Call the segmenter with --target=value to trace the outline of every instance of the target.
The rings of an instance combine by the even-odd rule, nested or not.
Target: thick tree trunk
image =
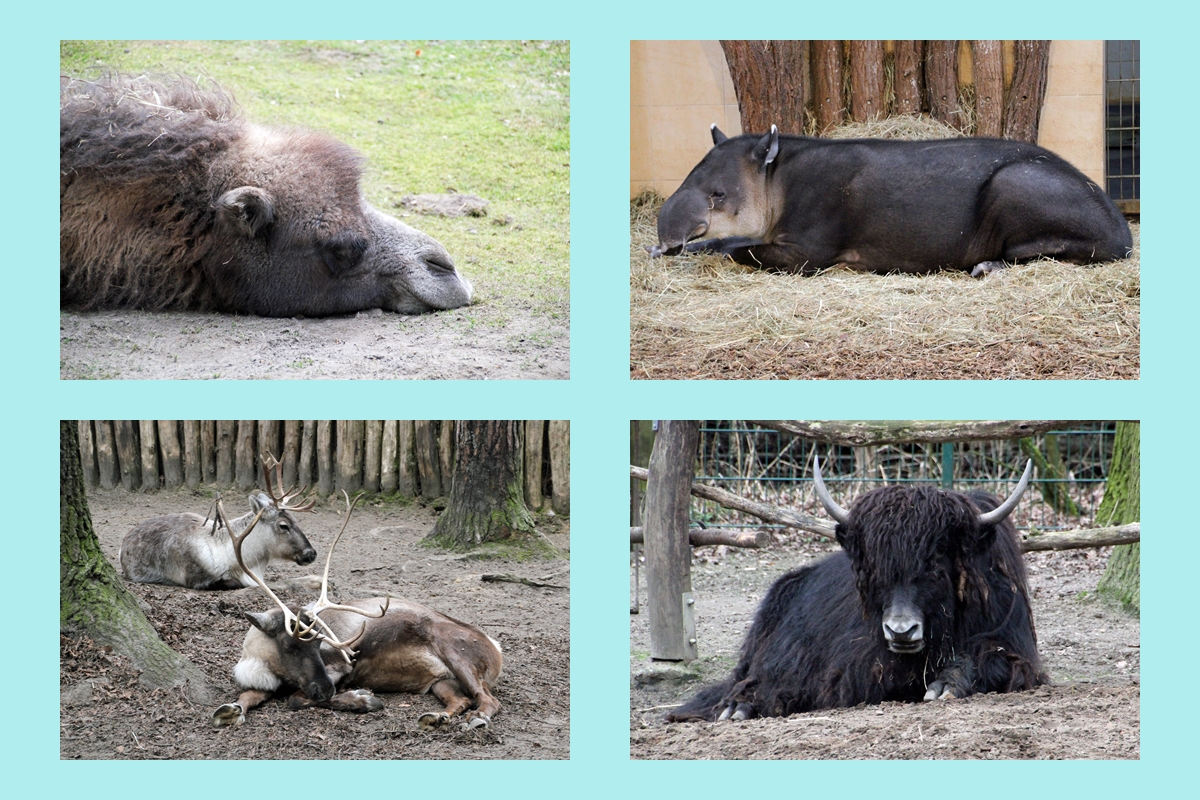
[[[162,642],[102,552],[95,534],[86,500],[80,456],[77,423],[64,420],[60,425],[60,631],[67,636],[87,636],[99,644],[111,646],[117,653],[130,659],[140,672],[139,682],[150,689],[180,685],[192,700],[205,703],[212,701],[202,672],[193,664],[180,656]]]
[[[1004,88],[1001,41],[997,40],[972,40],[973,76],[976,104],[975,127],[974,136],[999,138],[1003,134],[1002,117],[1004,102]]]
[[[1045,95],[1050,45],[1049,40],[1017,40],[1014,44],[1014,74],[1005,99],[1003,133],[1003,138],[1037,143],[1040,114]]]
[[[842,122],[845,116],[845,107],[843,91],[843,48],[841,40],[813,40],[811,44],[811,58],[813,77],[813,103],[817,135],[821,135]]]
[[[693,661],[697,655],[690,574],[691,550],[688,537],[690,496],[699,439],[699,421],[660,421],[650,460],[644,526],[652,660]]]
[[[918,40],[899,40],[894,42],[894,92],[895,98],[893,113],[900,115],[918,115],[922,109],[922,90],[924,83],[923,63],[924,43]]]
[[[721,41],[738,102],[743,133],[766,133],[774,123],[781,133],[803,134],[808,70],[808,42],[785,39],[781,41]]]
[[[853,40],[849,42],[850,58],[850,77],[851,91],[850,98],[851,118],[857,122],[865,122],[886,116],[886,107],[884,95],[884,42],[879,40]]]
[[[1116,525],[1140,521],[1140,422],[1117,422],[1114,450],[1105,493],[1096,516],[1097,523],[1103,525]],[[1140,614],[1140,544],[1115,547],[1097,588],[1099,594],[1113,598],[1130,611]]]
[[[533,519],[524,501],[522,466],[522,423],[518,421],[467,420],[457,422],[456,450],[451,491],[446,508],[427,539],[439,545],[458,550],[467,549],[485,542],[502,540],[533,530]]]
[[[966,120],[961,110],[958,95],[958,41],[932,40],[926,42],[925,69],[927,95],[931,116],[959,130],[963,130]]]
[[[1044,439],[1044,452],[1037,447],[1035,441],[1032,437],[1020,439],[1020,446],[1022,453],[1034,461],[1038,478],[1035,484],[1041,494],[1043,501],[1057,513],[1073,517],[1079,517],[1081,513],[1078,506],[1068,493],[1066,485],[1059,482],[1068,476],[1066,467],[1057,445],[1057,437],[1049,436]]]

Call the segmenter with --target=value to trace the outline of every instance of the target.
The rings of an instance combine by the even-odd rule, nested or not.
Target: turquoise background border
[[[9,505],[6,707],[8,786],[19,792],[77,793],[89,797],[194,797],[261,792],[481,793],[501,797],[651,795],[721,796],[835,792],[843,797],[963,793],[979,797],[1172,796],[1193,786],[1196,743],[1195,638],[1189,593],[1197,560],[1196,525],[1179,500],[1194,500],[1193,438],[1182,424],[1196,408],[1194,329],[1197,281],[1194,248],[1196,175],[1194,17],[1176,3],[860,2],[831,4],[490,2],[412,3],[214,2],[204,4],[46,2],[6,14],[4,155],[5,275],[13,289],[4,323],[7,430],[3,485]],[[58,382],[57,287],[53,277],[57,201],[52,192],[57,42],[65,38],[567,38],[572,40],[572,381],[513,382],[481,387],[459,383]],[[984,34],[993,38],[1141,38],[1145,77],[1144,184],[1149,226],[1143,235],[1143,380],[1129,383],[1019,382],[855,382],[670,384],[628,381],[628,40],[648,38],[969,38]],[[568,762],[391,762],[307,765],[245,762],[59,762],[58,754],[55,544],[57,420],[61,418],[572,418],[573,428],[572,760]],[[1146,544],[1143,548],[1142,760],[1137,762],[807,762],[757,764],[628,761],[627,558],[624,542],[628,419],[634,418],[1116,418],[1141,419]]]

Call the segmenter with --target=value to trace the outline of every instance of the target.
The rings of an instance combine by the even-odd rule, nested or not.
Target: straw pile
[[[1047,259],[1008,268],[979,281],[959,271],[921,275],[857,273],[842,266],[808,277],[763,272],[710,254],[651,259],[643,247],[657,243],[655,225],[662,198],[646,194],[631,202],[631,379],[1136,379],[1139,374],[1139,225],[1133,224],[1134,251],[1130,259],[1086,268]],[[880,122],[845,126],[838,135],[883,138],[945,138],[954,132],[932,120],[894,118]]]

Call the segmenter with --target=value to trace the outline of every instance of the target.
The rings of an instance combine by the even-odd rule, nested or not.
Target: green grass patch
[[[325,131],[355,147],[367,157],[363,189],[371,203],[440,240],[476,288],[476,302],[509,315],[533,313],[565,318],[569,308],[570,43],[566,42],[475,41],[375,42],[157,42],[61,41],[60,60],[62,73],[86,79],[105,69],[134,74],[175,74],[212,79],[235,95],[248,120],[265,125],[305,127]],[[448,218],[410,214],[398,205],[405,194],[441,194],[451,190],[479,195],[490,202],[487,217]]]

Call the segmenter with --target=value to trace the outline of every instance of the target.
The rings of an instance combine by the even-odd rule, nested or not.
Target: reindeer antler
[[[289,504],[307,491],[307,487],[297,491],[294,486],[283,492],[282,465],[269,451],[261,456],[264,478],[268,491],[279,510],[296,511],[312,511],[316,503],[316,498],[310,498],[308,502],[297,505]],[[271,477],[271,471],[275,472],[275,481]]]
[[[261,518],[265,510],[261,508],[240,535],[234,533],[219,497],[216,501],[216,514],[230,533],[235,557],[239,565],[275,603],[283,611],[285,629],[292,637],[305,642],[320,638],[339,651],[348,663],[353,663],[352,658],[358,654],[351,648],[365,632],[366,621],[352,639],[343,642],[339,640],[330,628],[319,615],[322,611],[331,609],[351,612],[374,618],[382,617],[390,606],[390,599],[386,600],[379,613],[374,615],[356,607],[334,604],[328,600],[328,577],[333,551],[348,525],[350,516],[361,495],[351,504],[347,495],[348,512],[342,527],[330,548],[322,581],[321,593],[317,601],[305,612],[312,617],[312,623],[307,625],[284,603],[279,599],[262,578],[247,566],[242,555],[242,545]],[[302,508],[289,510],[310,510],[315,503],[315,499]]]
[[[385,603],[378,614],[371,614],[356,607],[332,603],[328,598],[328,578],[333,552],[348,526],[353,510],[363,495],[359,494],[352,503],[347,493],[342,490],[347,504],[347,512],[345,520],[328,553],[322,580],[320,596],[310,609],[313,616],[313,624],[301,633],[307,635],[316,625],[321,628],[325,639],[332,645],[341,649],[344,655],[352,656],[357,654],[350,647],[365,633],[366,623],[365,621],[357,634],[347,642],[343,643],[338,641],[326,623],[319,618],[319,613],[329,609],[352,612],[371,618],[381,618],[390,606],[390,598],[385,598]]]

